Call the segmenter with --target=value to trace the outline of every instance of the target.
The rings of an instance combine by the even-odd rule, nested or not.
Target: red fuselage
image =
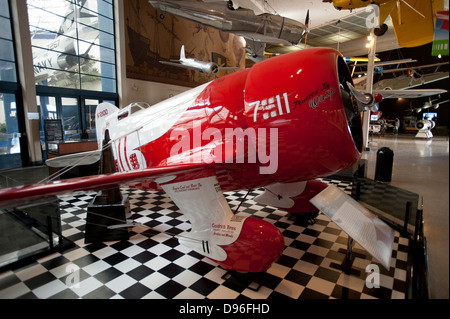
[[[110,131],[116,165],[118,173],[100,175],[6,189],[0,191],[0,203],[9,204],[19,201],[23,198],[31,199],[82,190],[96,190],[111,186],[130,185],[141,188],[161,190],[159,177],[177,177],[173,182],[193,179],[192,173],[213,170],[223,191],[255,188],[278,183],[288,183],[311,180],[333,174],[355,163],[360,157],[363,144],[361,118],[347,84],[352,82],[348,68],[338,51],[327,48],[313,48],[275,57],[256,64],[251,68],[236,72],[134,113],[130,108],[118,109],[112,105],[103,109],[99,104],[96,113],[97,136],[101,146],[106,128]]]
[[[362,146],[361,118],[358,112],[351,120],[348,115],[353,110],[345,90],[345,81],[352,82],[347,66],[337,51],[326,48],[314,48],[269,59],[250,68],[217,79],[208,84],[170,130],[161,137],[142,146],[140,150],[144,156],[148,168],[165,167],[182,163],[212,162],[223,191],[258,187],[278,182],[287,183],[331,175],[353,164],[360,158]],[[266,138],[257,148],[260,133],[264,133]],[[251,150],[256,151],[256,156],[250,157]],[[146,188],[156,188],[156,184],[152,183]],[[236,139],[242,142],[238,147]],[[260,168],[267,168],[265,173]]]

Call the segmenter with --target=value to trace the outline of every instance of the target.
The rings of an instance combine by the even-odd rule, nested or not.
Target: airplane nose
[[[289,178],[298,177],[309,179],[333,174],[355,163],[360,157],[363,145],[361,116],[355,100],[346,84],[351,78],[348,68],[341,56],[336,50],[325,48],[314,48],[276,57],[255,65],[250,69],[245,88],[245,111],[247,124],[251,127],[259,129],[276,129],[278,145],[278,168],[275,178],[280,182],[290,182]],[[267,140],[266,150],[271,147]]]

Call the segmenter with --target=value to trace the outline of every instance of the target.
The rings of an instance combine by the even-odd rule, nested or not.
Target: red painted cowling
[[[354,137],[360,132],[350,132],[346,111],[351,107],[341,96],[345,82],[342,78],[351,81],[346,65],[338,51],[327,48],[314,48],[272,58],[257,64],[251,68],[246,80],[245,89],[245,115],[248,126],[257,129],[262,128],[267,130],[272,128],[278,130],[278,168],[272,175],[274,181],[287,183],[302,180],[309,180],[335,173],[355,163],[361,155],[362,140]],[[354,131],[361,130],[361,122]],[[270,142],[266,141],[266,150]],[[271,81],[275,76],[277,81]]]

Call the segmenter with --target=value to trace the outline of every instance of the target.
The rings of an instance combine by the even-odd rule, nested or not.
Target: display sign
[[[63,132],[62,123],[61,119],[45,119],[44,122],[44,126],[45,138],[46,142],[63,140]]]
[[[437,12],[436,17],[434,37],[432,47],[432,56],[449,56],[449,11],[440,11],[442,12]]]
[[[381,220],[348,195],[333,185],[329,185],[327,188],[311,199],[311,202],[333,221],[338,226],[367,251],[371,255],[379,261],[385,268],[389,270],[393,244],[394,240],[394,230]]]

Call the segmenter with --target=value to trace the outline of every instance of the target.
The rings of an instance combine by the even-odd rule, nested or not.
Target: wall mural
[[[236,71],[221,71],[217,74],[208,76],[202,73],[174,66],[164,65],[158,61],[168,61],[172,59],[179,59],[181,46],[185,44],[186,58],[195,58],[202,61],[215,62],[220,66],[228,66],[245,68],[245,60],[244,41],[241,37],[196,23],[167,13],[162,20],[160,13],[150,5],[147,0],[132,0],[124,2],[126,26],[126,77],[130,78],[185,86],[194,87],[218,77]]]

